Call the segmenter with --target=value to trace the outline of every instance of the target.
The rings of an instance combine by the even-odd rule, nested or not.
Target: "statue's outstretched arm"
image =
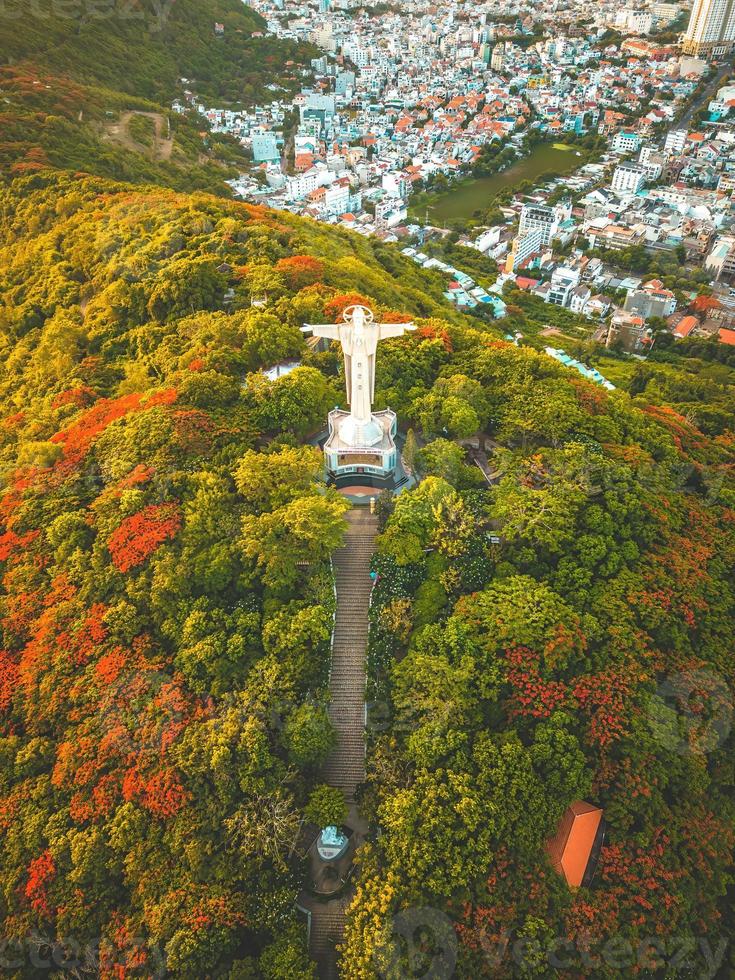
[[[304,324],[300,330],[305,333],[311,333],[315,336],[333,340],[339,340],[339,324]]]
[[[401,336],[406,331],[411,331],[415,329],[414,323],[409,322],[407,323],[400,323],[394,324],[390,323],[386,324],[386,323],[379,324],[380,334],[380,340]]]

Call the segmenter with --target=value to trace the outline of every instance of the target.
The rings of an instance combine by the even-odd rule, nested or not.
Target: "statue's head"
[[[358,304],[347,306],[343,312],[343,318],[346,323],[353,323],[357,325],[367,325],[374,322],[374,314],[369,308]]]

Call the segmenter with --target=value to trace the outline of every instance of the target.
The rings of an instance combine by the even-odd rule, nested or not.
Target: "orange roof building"
[[[564,877],[571,888],[577,888],[588,883],[592,876],[604,834],[603,810],[591,804],[581,801],[575,801],[567,809],[562,817],[556,835],[547,842],[546,849],[555,870]]]
[[[699,326],[699,320],[695,317],[691,315],[686,315],[679,320],[678,324],[673,328],[673,335],[679,338],[687,338],[695,328]]]

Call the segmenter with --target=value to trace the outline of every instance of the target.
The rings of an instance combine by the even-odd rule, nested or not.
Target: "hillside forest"
[[[150,182],[186,191],[202,190],[231,197],[226,180],[236,176],[246,157],[241,144],[225,134],[212,134],[207,119],[192,110],[181,114],[171,111],[172,101],[192,91],[208,105],[247,106],[298,90],[310,71],[310,59],[318,53],[312,46],[279,39],[266,34],[264,18],[238,0],[142,0],[138,3],[90,4],[84,11],[80,5],[10,0],[0,10],[0,171],[20,175],[51,167],[96,174],[137,183]],[[145,113],[157,123],[158,137],[141,138]],[[222,24],[223,34],[215,34],[214,23]]]
[[[0,912],[14,978],[36,977],[39,956],[53,965],[50,975],[305,980],[316,976],[295,900],[304,878],[302,843],[307,828],[341,820],[345,803],[319,781],[320,766],[335,741],[325,706],[334,597],[330,555],[343,539],[347,502],[324,481],[320,454],[307,441],[344,397],[339,352],[305,347],[302,322],[335,322],[349,303],[366,302],[384,319],[415,319],[417,331],[380,346],[375,403],[393,408],[410,432],[405,451],[422,482],[394,499],[381,499],[369,654],[370,742],[361,805],[376,834],[361,852],[342,956],[342,974],[355,980],[404,977],[418,967],[395,938],[396,921],[418,909],[431,909],[448,928],[429,935],[411,955],[449,957],[457,977],[674,976],[683,955],[696,976],[732,969],[733,778],[731,721],[735,463],[730,369],[691,357],[653,371],[642,387],[629,373],[613,393],[591,384],[534,348],[507,342],[498,326],[464,317],[443,302],[442,280],[378,241],[217,197],[39,169],[0,186],[0,631]],[[588,798],[605,809],[608,831],[592,886],[572,892],[551,867],[544,845],[570,801]],[[715,386],[718,416],[697,415],[696,385]],[[489,484],[467,453],[468,441],[484,447],[493,473]],[[262,370],[288,358],[301,364],[273,381]],[[547,952],[561,940],[565,957],[552,967]]]

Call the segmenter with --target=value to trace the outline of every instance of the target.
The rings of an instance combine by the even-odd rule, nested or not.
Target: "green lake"
[[[475,210],[488,208],[497,193],[506,188],[516,186],[526,180],[535,180],[543,174],[566,175],[581,166],[584,161],[577,156],[574,147],[567,147],[562,144],[543,143],[537,146],[530,154],[503,171],[489,177],[467,178],[456,181],[449,190],[439,195],[432,195],[427,203],[429,221],[439,223],[447,221],[470,218]],[[426,204],[422,203],[417,206],[413,213],[420,221],[425,217]]]

